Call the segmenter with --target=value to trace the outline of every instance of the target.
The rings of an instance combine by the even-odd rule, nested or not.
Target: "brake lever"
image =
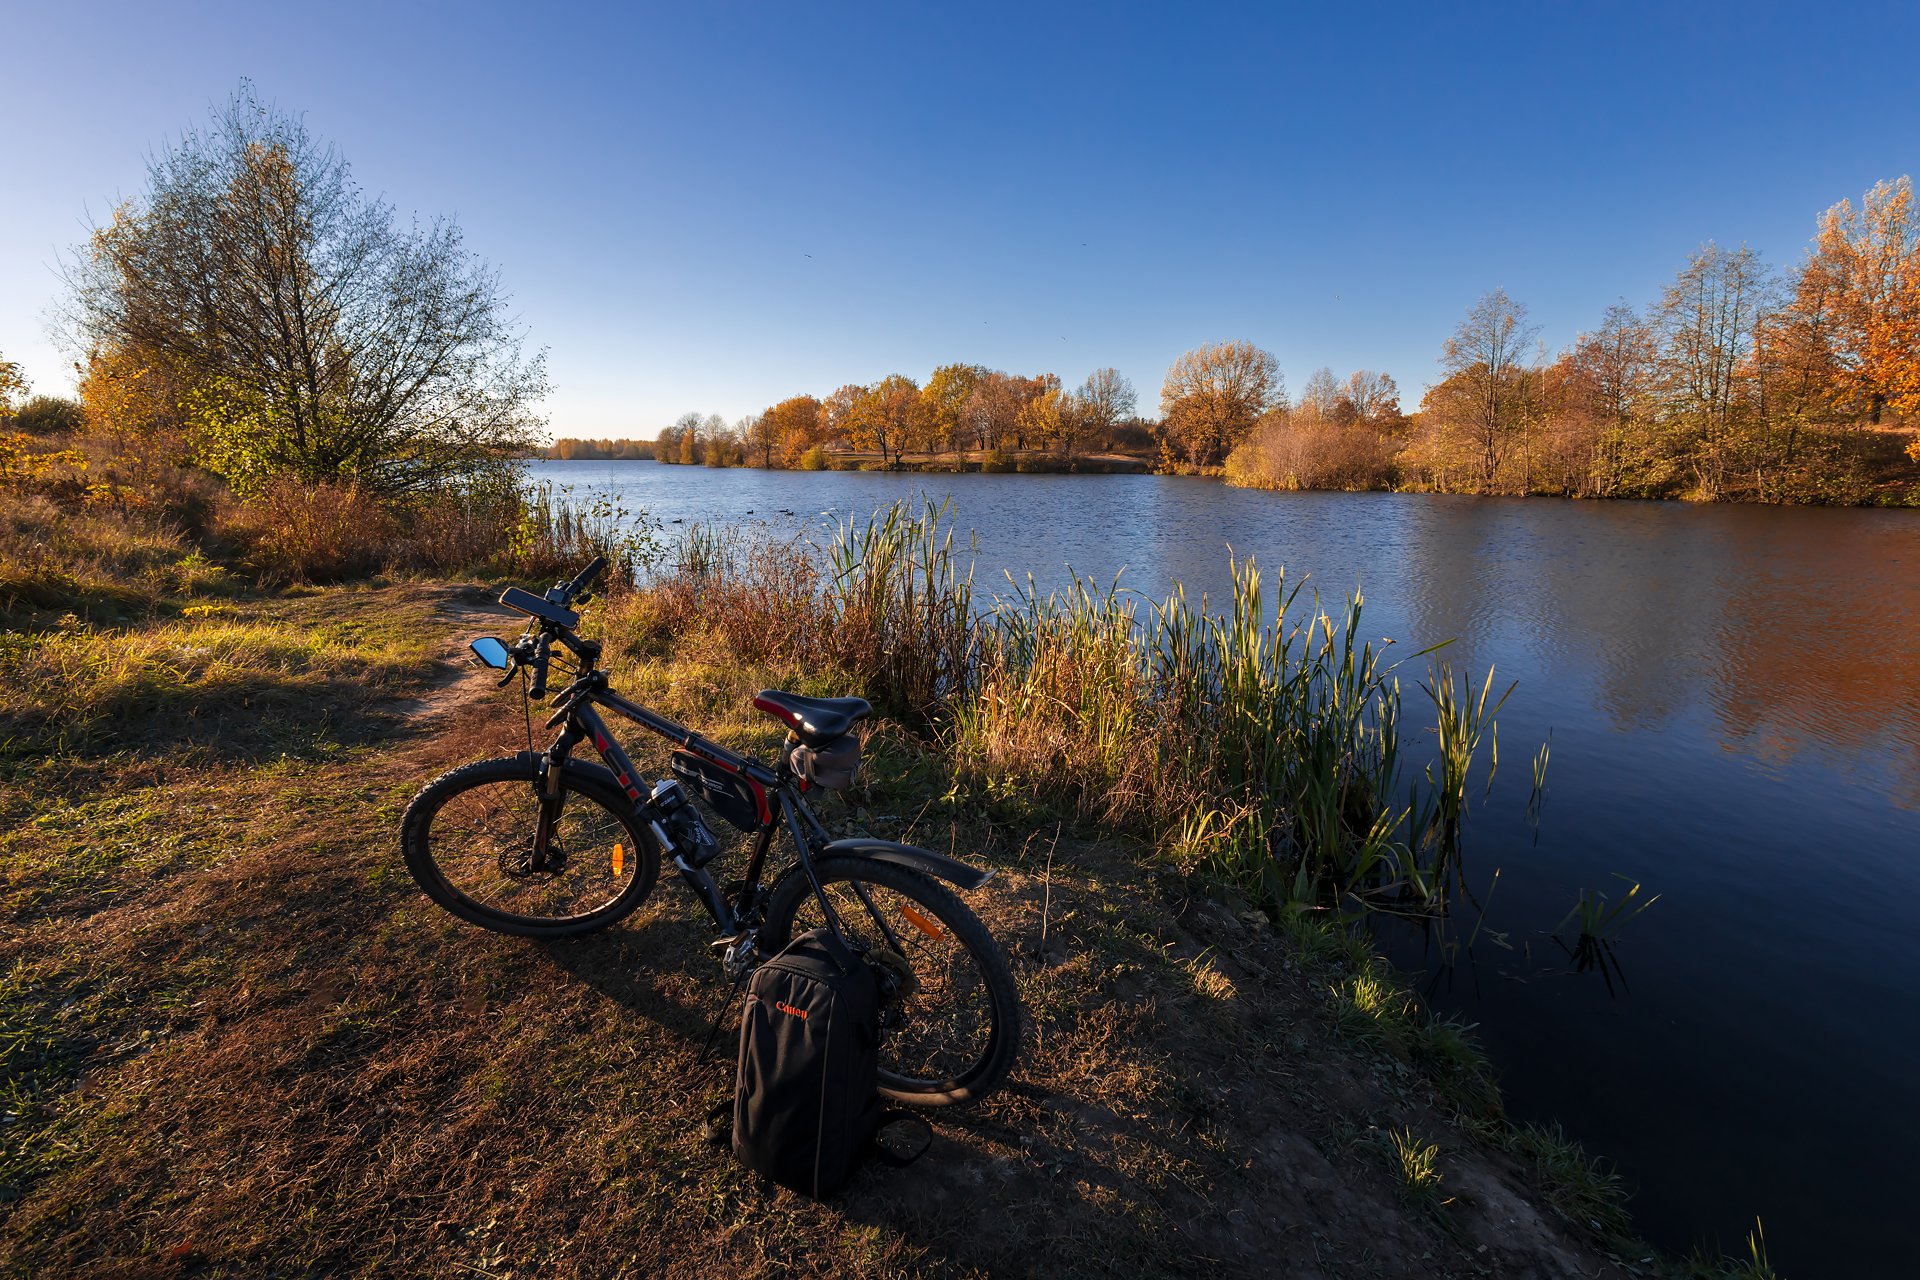
[[[496,688],[504,687],[512,681],[519,672],[520,664],[516,661],[496,683]]]

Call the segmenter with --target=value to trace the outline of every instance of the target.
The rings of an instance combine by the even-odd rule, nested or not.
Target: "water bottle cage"
[[[664,779],[657,782],[651,797],[651,817],[665,832],[671,845],[667,852],[693,868],[703,867],[720,853],[719,843],[680,783],[674,779]]]

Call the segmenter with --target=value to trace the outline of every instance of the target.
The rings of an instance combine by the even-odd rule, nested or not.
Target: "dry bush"
[[[1386,435],[1362,422],[1343,426],[1311,414],[1270,415],[1226,461],[1227,476],[1232,483],[1246,487],[1299,490],[1365,490],[1390,488],[1395,480],[1395,445]]]
[[[373,572],[385,563],[398,536],[394,515],[372,492],[351,484],[307,484],[285,478],[267,485],[235,513],[232,529],[251,546],[250,560],[268,578],[313,582],[336,581]]]
[[[405,504],[394,544],[387,557],[395,566],[426,572],[447,574],[482,568],[507,570],[513,531],[523,518],[523,502],[511,486],[475,485],[462,489],[446,489],[418,497]]]
[[[628,653],[653,655],[678,638],[704,630],[710,632],[733,653],[748,662],[831,662],[833,654],[824,650],[819,574],[810,548],[798,538],[779,536],[762,526],[698,527],[691,530],[677,549],[670,566],[643,591],[613,603],[606,624]]]

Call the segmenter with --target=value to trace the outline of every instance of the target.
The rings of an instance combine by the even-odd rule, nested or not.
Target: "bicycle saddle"
[[[817,747],[846,734],[853,725],[871,713],[871,704],[863,698],[812,698],[774,690],[763,690],[754,697],[753,704],[756,708],[782,721],[808,746]]]

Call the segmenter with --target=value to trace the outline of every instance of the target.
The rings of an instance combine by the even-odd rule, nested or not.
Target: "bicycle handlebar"
[[[591,586],[608,564],[604,555],[596,555],[588,565],[565,586],[566,599],[570,603],[585,590]]]
[[[543,700],[546,695],[547,687],[548,668],[551,646],[551,638],[543,632],[535,647],[533,656],[527,664],[533,672],[532,679],[527,691],[527,696],[534,701]]]
[[[548,668],[553,641],[557,638],[583,660],[586,669],[591,669],[600,652],[599,642],[581,640],[571,632],[580,617],[569,606],[584,595],[607,567],[606,556],[597,555],[570,581],[556,584],[543,598],[511,586],[500,596],[500,602],[533,618],[538,625],[537,641],[532,634],[523,635],[512,650],[517,663],[531,670],[532,678],[526,692],[530,700],[543,700],[547,692]]]

